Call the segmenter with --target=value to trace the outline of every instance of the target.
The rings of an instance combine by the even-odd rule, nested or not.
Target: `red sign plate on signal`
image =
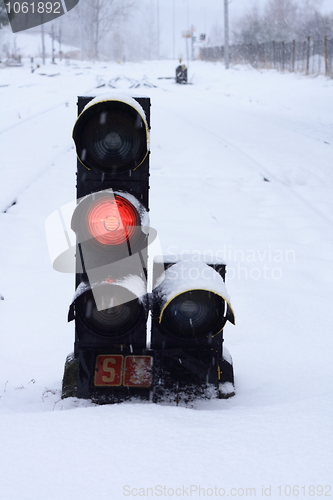
[[[95,371],[94,384],[96,386],[119,386],[122,384],[123,362],[123,355],[99,355],[96,359]]]
[[[123,385],[127,387],[150,387],[152,383],[152,362],[153,358],[150,356],[146,356],[135,355],[131,356],[126,356],[125,361],[125,367]]]

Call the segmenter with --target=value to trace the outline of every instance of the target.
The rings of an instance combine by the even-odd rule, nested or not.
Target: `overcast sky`
[[[156,7],[156,17],[159,10],[160,40],[160,52],[162,56],[170,57],[174,55],[177,58],[181,56],[186,59],[186,42],[182,35],[182,31],[187,30],[192,24],[196,29],[196,34],[206,33],[209,37],[213,26],[217,23],[223,26],[224,22],[224,0],[151,0],[153,7]],[[231,0],[229,4],[229,13],[231,25],[254,4],[261,6],[266,4],[268,0]],[[333,0],[322,0],[320,9],[319,10],[323,12],[333,12]]]

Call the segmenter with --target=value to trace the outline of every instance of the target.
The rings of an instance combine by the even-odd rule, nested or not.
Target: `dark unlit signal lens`
[[[142,163],[148,154],[147,143],[147,130],[145,122],[136,109],[126,103],[118,101],[103,101],[89,107],[81,113],[74,127],[73,136],[76,146],[78,158],[87,168],[113,174],[135,169]]]
[[[225,302],[222,298],[214,293],[203,290],[193,290],[181,294],[176,297],[168,305],[163,313],[161,325],[167,333],[178,338],[193,340],[193,339],[216,334],[222,329],[226,321],[224,316]]]
[[[92,331],[99,335],[109,337],[120,336],[125,333],[133,327],[141,317],[143,313],[143,307],[138,298],[128,290],[120,286],[114,285],[101,285],[94,288],[94,291],[90,290],[81,295],[77,300],[76,305],[78,313],[88,328]],[[96,303],[104,308],[98,311]]]

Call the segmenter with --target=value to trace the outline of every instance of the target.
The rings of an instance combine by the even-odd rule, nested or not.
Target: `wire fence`
[[[305,41],[279,42],[274,41],[260,44],[254,44],[232,45],[229,48],[229,59],[231,64],[249,64],[258,69],[266,68],[269,69],[273,68],[281,71],[300,72],[307,74],[324,74],[333,78],[333,38],[329,39],[327,37],[317,40],[313,40],[309,36]],[[200,59],[208,61],[215,61],[224,60],[224,46],[218,47],[205,47],[200,49]]]

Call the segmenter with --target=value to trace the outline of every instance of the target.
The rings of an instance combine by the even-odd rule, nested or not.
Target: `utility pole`
[[[54,42],[55,36],[54,29],[54,25],[53,22],[51,28],[51,32],[50,36],[51,34],[52,44],[52,64],[55,64],[55,53]]]
[[[229,19],[228,6],[229,0],[224,0],[224,51],[225,65],[225,69],[229,69]]]
[[[191,26],[191,59],[194,60],[194,40],[195,42],[194,34],[195,28],[192,24]]]
[[[61,46],[62,38],[61,40],[62,35],[61,26],[59,26],[59,58],[61,62],[62,60],[62,51]]]
[[[157,50],[158,60],[160,57],[160,25],[159,4],[159,0],[157,0]]]
[[[173,59],[175,59],[175,0],[173,0]]]
[[[42,21],[41,28],[41,32],[42,50],[42,62],[44,66],[45,64],[45,40],[44,29],[44,25]],[[42,19],[43,21],[43,18]]]

